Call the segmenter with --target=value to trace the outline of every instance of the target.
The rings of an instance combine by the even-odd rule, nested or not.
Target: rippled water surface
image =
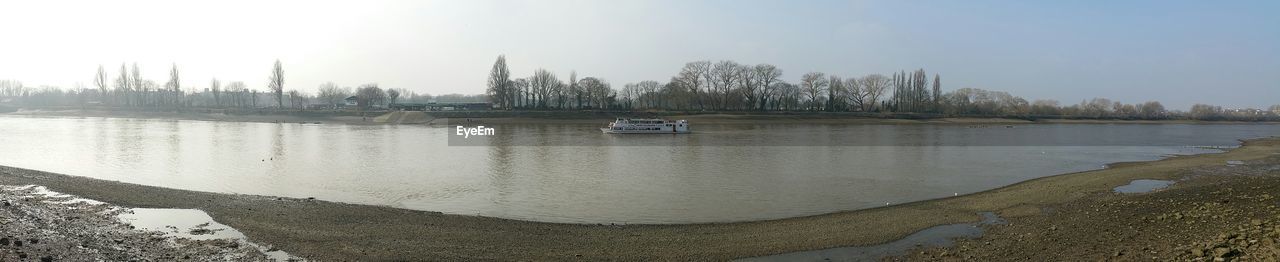
[[[1085,124],[978,127],[957,125],[694,124],[694,135],[601,135],[597,125],[562,124],[496,125],[498,136],[488,138],[481,145],[450,143],[453,126],[260,123],[104,118],[37,118],[0,116],[0,164],[102,179],[193,190],[297,197],[539,221],[601,223],[674,223],[758,220],[818,214],[971,193],[1048,175],[1102,168],[1106,163],[1156,159],[1165,155],[1207,152],[1197,146],[1235,146],[1238,139],[1280,135],[1280,125],[1125,125]]]

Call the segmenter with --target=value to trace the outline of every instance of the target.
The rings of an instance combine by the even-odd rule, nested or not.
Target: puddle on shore
[[[1244,165],[1244,162],[1239,160],[1229,160],[1225,162],[1229,166],[1235,166]]]
[[[255,248],[274,261],[302,261],[303,259],[291,255],[281,250],[275,250],[249,241],[243,233],[235,229],[215,221],[206,212],[195,209],[124,208],[116,206],[112,206],[107,203],[91,199],[83,198],[50,190],[43,186],[31,185],[23,186],[0,186],[0,190],[24,194],[23,198],[43,198],[45,203],[64,205],[72,209],[80,208],[82,204],[91,206],[106,205],[108,211],[124,209],[117,217],[120,221],[133,226],[137,229],[164,233],[168,237],[179,237],[195,240],[230,239]]]
[[[1161,180],[1139,179],[1131,181],[1131,183],[1127,185],[1115,187],[1114,191],[1118,193],[1144,193],[1167,187],[1175,182],[1171,181]]]
[[[931,227],[917,232],[895,241],[883,244],[868,246],[845,247],[788,253],[768,256],[740,259],[736,261],[876,261],[888,256],[902,255],[908,250],[919,247],[946,247],[954,244],[954,239],[961,238],[977,238],[983,234],[982,225],[997,225],[1006,223],[1006,221],[991,212],[982,212],[983,220],[977,223],[952,224]]]
[[[134,226],[138,229],[162,232],[167,236],[189,238],[195,240],[224,239],[240,239],[245,237],[242,233],[228,226],[216,222],[206,213],[200,210],[190,209],[131,208],[118,216],[119,220]]]
[[[247,237],[241,232],[226,225],[217,222],[203,210],[193,209],[129,208],[118,216],[121,221],[130,224],[138,229],[161,232],[170,237],[180,237],[195,240],[226,239],[237,240],[244,244],[254,247],[262,252],[269,258],[276,261],[285,261],[302,260],[279,250],[272,250],[266,247],[247,241]]]

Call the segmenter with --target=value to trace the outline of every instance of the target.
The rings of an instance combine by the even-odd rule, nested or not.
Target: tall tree
[[[137,106],[143,106],[143,98],[148,91],[144,88],[144,81],[141,77],[139,68],[136,62],[132,66],[132,77],[128,79],[130,80],[131,89]]]
[[[332,108],[337,108],[338,104],[344,101],[350,95],[349,91],[339,87],[334,82],[327,82],[320,85],[317,93],[319,98],[328,104]]]
[[[215,100],[215,107],[222,107],[221,98],[221,83],[218,79],[214,78],[211,81],[210,88]]]
[[[394,88],[390,88],[386,90],[388,101],[392,104],[396,103],[396,102],[400,97],[402,93],[400,89]]]
[[[859,81],[859,86],[863,89],[865,100],[863,103],[863,111],[872,111],[876,109],[881,97],[890,86],[892,82],[889,77],[879,74],[873,74],[862,77]]]
[[[527,79],[522,78],[512,79],[508,85],[511,90],[512,96],[511,96],[513,108],[522,108],[526,107],[528,102],[527,97],[527,90],[529,83]]]
[[[829,83],[825,77],[825,74],[820,72],[811,72],[803,75],[801,81],[801,89],[808,100],[809,104],[810,104],[809,109],[813,111],[821,110],[822,106],[821,103],[822,95]]]
[[[753,69],[759,82],[760,87],[759,96],[758,94],[759,104],[758,108],[765,111],[769,98],[776,93],[775,83],[780,82],[780,79],[783,73],[781,69],[769,64],[758,64]]]
[[[705,82],[711,82],[703,80],[710,78],[710,70],[712,65],[710,61],[697,61],[687,63],[674,79],[679,82],[681,86],[688,90],[692,98],[697,104],[699,109],[705,109],[706,104],[700,91]]]
[[[283,108],[283,102],[284,78],[284,74],[280,60],[277,59],[274,64],[269,80],[268,87],[274,94],[276,98],[278,108]]]
[[[129,74],[125,63],[122,63],[120,68],[119,75],[115,81],[115,85],[116,93],[115,91],[116,100],[119,100],[120,95],[126,96],[124,99],[124,104],[129,105],[129,90],[131,87],[131,82]]]
[[[492,68],[487,81],[488,88],[487,93],[493,103],[504,109],[512,109],[512,101],[508,100],[511,98],[510,85],[511,82],[509,69],[508,69],[504,55],[499,55]]]
[[[229,83],[226,87],[227,92],[233,95],[232,103],[237,107],[243,107],[250,104],[249,97],[249,90],[247,90],[245,82],[240,81],[234,81]]]
[[[833,111],[842,110],[839,108],[843,102],[843,93],[845,89],[843,79],[839,76],[832,74],[830,78],[827,90],[827,111]]]
[[[935,74],[933,83],[932,94],[932,101],[933,109],[934,113],[940,113],[942,112],[941,108],[942,104],[941,97],[940,80],[940,76],[937,74]]]
[[[182,100],[182,93],[180,85],[180,81],[178,69],[175,62],[172,66],[170,74],[170,78],[166,85],[170,94],[171,98],[170,104],[176,105],[180,105]]]
[[[106,73],[104,67],[100,64],[94,79],[94,84],[98,89],[100,102],[106,103],[106,95],[107,91],[106,89],[108,84],[107,79]]]
[[[539,69],[535,71],[534,75],[529,78],[529,83],[534,94],[535,100],[535,107],[544,109],[548,107],[548,98],[554,90],[556,85],[559,81],[554,74],[544,69]]]
[[[708,81],[710,88],[709,96],[712,100],[716,110],[727,110],[730,102],[732,91],[736,88],[736,84],[739,83],[740,72],[741,72],[739,64],[730,60],[723,60],[712,66],[709,76],[711,81]]]
[[[578,82],[576,71],[571,71],[568,83],[569,87],[567,88],[574,98],[575,103],[574,108],[577,109],[581,109],[585,92],[583,92],[582,88]]]
[[[376,105],[380,105],[384,103],[387,96],[386,92],[375,83],[369,83],[361,86],[356,92],[358,107],[362,109],[367,109]]]

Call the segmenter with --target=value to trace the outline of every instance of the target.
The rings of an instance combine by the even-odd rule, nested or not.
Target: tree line
[[[1095,98],[1066,106],[1055,100],[1028,100],[1005,92],[966,88],[943,92],[940,74],[928,75],[924,69],[848,77],[820,72],[808,72],[801,75],[798,84],[782,80],[783,70],[771,64],[743,64],[730,60],[689,62],[665,82],[650,80],[624,84],[618,90],[601,77],[586,77],[579,79],[576,72],[569,72],[568,81],[563,81],[546,69],[536,69],[530,77],[514,77],[509,70],[505,56],[498,56],[488,76],[486,94],[497,108],[507,110],[613,110],[738,111],[800,111],[932,114],[954,116],[980,116],[1054,118],[1164,119],[1249,120],[1276,119],[1280,111],[1280,105],[1271,106],[1268,110],[1250,109],[1228,110],[1213,106],[1198,104],[1188,112],[1166,110],[1158,101],[1128,104],[1103,98]]]
[[[18,80],[0,80],[0,101],[23,106],[52,106],[150,108],[234,108],[257,109],[335,109],[345,104],[346,98],[356,96],[359,109],[386,108],[389,103],[404,102],[482,102],[488,99],[481,95],[450,94],[437,96],[420,94],[401,88],[382,89],[375,83],[362,84],[357,88],[341,87],[331,82],[321,84],[314,94],[302,90],[285,88],[284,71],[281,63],[278,59],[272,67],[264,88],[260,90],[252,87],[243,81],[227,81],[213,78],[204,89],[192,88],[183,84],[178,66],[174,63],[169,71],[168,80],[162,84],[143,77],[138,63],[122,63],[118,71],[110,75],[104,66],[99,65],[93,77],[93,86],[87,87],[80,82],[70,89],[53,86],[28,87]]]
[[[499,110],[731,111],[765,111],[854,112],[884,114],[926,114],[931,115],[1041,118],[1258,120],[1279,118],[1280,104],[1266,109],[1225,109],[1214,105],[1196,104],[1188,111],[1168,110],[1157,101],[1128,104],[1103,98],[1088,99],[1077,104],[1064,104],[1054,100],[1029,100],[1004,92],[970,88],[961,88],[944,92],[940,74],[929,74],[923,69],[882,74],[876,73],[847,77],[820,72],[806,72],[794,83],[783,80],[783,69],[770,64],[744,64],[729,60],[688,62],[666,81],[648,80],[624,84],[617,88],[604,78],[593,76],[580,77],[572,70],[566,80],[545,69],[537,69],[526,77],[515,77],[508,68],[505,56],[499,56],[489,72],[486,93],[478,95],[453,94],[434,96],[399,88],[383,88],[374,83],[343,87],[331,82],[319,85],[314,93],[285,88],[283,67],[278,59],[273,65],[262,92],[241,81],[224,82],[215,78],[204,90],[182,86],[178,65],[172,65],[167,81],[162,84],[143,77],[136,62],[131,69],[124,62],[114,75],[99,66],[90,88],[80,84],[70,89],[48,86],[30,88],[15,80],[0,80],[0,102],[17,100],[24,106],[87,106],[181,108],[334,109],[343,107],[348,97],[355,97],[357,109],[382,109],[393,103],[458,102],[491,102]]]

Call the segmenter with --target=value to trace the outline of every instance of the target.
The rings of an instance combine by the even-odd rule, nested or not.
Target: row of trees
[[[88,90],[78,87],[70,92],[80,96],[79,101],[94,101],[103,105],[133,107],[194,107],[201,98],[207,96],[213,99],[212,103],[201,103],[201,106],[221,107],[225,106],[238,107],[258,107],[259,91],[249,88],[244,82],[238,81],[230,82],[224,87],[219,79],[213,79],[205,96],[195,95],[201,92],[183,89],[178,67],[175,63],[171,68],[168,81],[162,86],[151,80],[144,79],[137,63],[132,63],[132,71],[123,62],[114,79],[108,80],[108,74],[104,67],[100,65],[93,79],[94,89]],[[268,89],[275,99],[276,108],[283,108],[286,95],[284,91],[284,78],[282,64],[277,59],[268,80]],[[291,105],[299,105],[301,100],[294,91],[288,96]]]
[[[562,81],[546,69],[538,69],[528,78],[513,78],[507,66],[505,57],[500,56],[495,63],[487,80],[488,88],[486,93],[499,108],[508,109],[578,110],[583,109],[758,111],[836,111],[941,113],[940,76],[934,75],[932,92],[926,87],[929,80],[923,69],[909,73],[896,73],[891,76],[876,74],[845,78],[820,72],[810,72],[802,75],[799,83],[793,84],[782,80],[783,70],[771,64],[748,65],[727,60],[718,62],[698,61],[688,63],[666,83],[651,80],[625,84],[617,91],[608,82],[598,77],[588,77],[578,80],[575,72],[570,73],[568,82]],[[891,99],[883,99],[892,87]]]
[[[616,93],[609,82],[601,78],[593,77],[578,78],[576,72],[571,72],[567,82],[561,80],[554,74],[544,69],[537,69],[533,75],[527,78],[517,78],[513,79],[503,56],[499,56],[487,80],[488,89],[485,95],[499,108],[510,109],[613,109],[622,109],[617,102]]]
[[[929,76],[924,69],[897,72],[888,75],[874,74],[846,78],[821,72],[809,72],[801,75],[799,83],[790,83],[782,79],[783,70],[771,64],[748,65],[729,60],[689,62],[666,82],[649,80],[626,84],[616,90],[604,79],[593,77],[577,78],[576,72],[570,72],[567,83],[543,68],[524,78],[514,77],[509,70],[504,56],[499,56],[488,77],[486,94],[498,108],[510,110],[572,110],[595,109],[632,110],[769,111],[880,112],[996,116],[1150,119],[1182,118],[1213,119],[1238,119],[1253,116],[1275,117],[1280,106],[1274,106],[1269,110],[1227,110],[1199,105],[1190,112],[1172,112],[1156,101],[1128,104],[1103,98],[1097,98],[1066,106],[1055,100],[1036,100],[1032,102],[1005,92],[966,88],[943,92],[940,75]]]
[[[212,79],[208,87],[202,90],[183,86],[178,66],[174,63],[169,73],[169,79],[162,85],[155,81],[144,78],[137,63],[132,64],[132,70],[123,62],[114,79],[101,64],[93,78],[93,88],[87,88],[81,83],[70,89],[52,86],[28,87],[16,80],[0,80],[0,98],[18,98],[24,106],[82,106],[97,105],[114,107],[209,108],[260,108],[264,107],[301,109],[322,107],[337,108],[350,96],[357,96],[361,108],[384,107],[389,103],[402,102],[427,102],[442,99],[446,102],[479,102],[488,99],[482,96],[454,94],[435,97],[425,94],[418,94],[405,89],[382,89],[375,83],[365,84],[356,89],[349,87],[341,87],[331,82],[320,85],[314,95],[296,89],[285,91],[283,65],[277,60],[273,66],[263,91],[252,88],[243,81],[224,82],[216,78]]]

